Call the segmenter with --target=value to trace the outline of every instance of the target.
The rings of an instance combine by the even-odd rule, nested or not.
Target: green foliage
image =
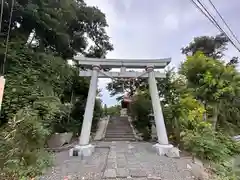
[[[81,126],[82,123],[83,122],[78,119],[71,118],[73,117],[71,116],[72,110],[72,105],[70,104],[61,104],[58,110],[58,111],[52,120],[50,121],[51,123],[50,125],[53,132],[61,133],[68,132],[73,132],[74,134],[75,135],[79,133],[79,130]]]
[[[202,159],[211,161],[216,162],[224,162],[224,161],[232,156],[240,153],[240,148],[239,144],[235,142],[229,137],[227,137],[223,134],[216,132],[215,132],[209,128],[207,128],[203,130],[193,131],[188,131],[184,134],[183,138],[184,146],[185,150],[192,152],[194,156],[196,156]]]
[[[215,129],[217,123],[220,110],[221,101],[228,99],[238,94],[239,88],[239,82],[238,74],[234,66],[225,65],[224,63],[218,60],[211,58],[207,57],[199,52],[191,56],[187,57],[187,60],[183,64],[181,68],[181,73],[186,76],[188,88],[190,88],[194,96],[199,100],[204,103],[205,107],[211,106],[212,110],[212,114],[208,112],[209,117],[211,117],[212,124],[214,129]]]
[[[187,47],[183,48],[182,49],[182,53],[188,55],[193,55],[199,51],[203,52],[203,54],[209,57],[217,58],[217,59],[222,57],[223,55],[223,51],[227,49],[226,47],[229,40],[224,34],[220,34],[214,37],[204,36],[194,38],[193,42],[190,43]]]
[[[149,95],[148,93],[143,93],[145,94],[139,94],[134,97],[131,106],[131,115],[133,120],[133,124],[138,131],[143,134],[142,135],[144,140],[149,140],[151,137],[151,122],[149,116],[151,112],[152,108],[152,107]]]
[[[86,5],[83,0],[76,1],[72,0],[50,1],[52,0],[32,1],[24,1],[16,0],[12,20],[10,38],[7,57],[5,65],[1,62],[1,69],[5,69],[6,86],[5,87],[2,107],[1,111],[0,130],[0,156],[1,178],[6,179],[26,179],[41,174],[43,170],[49,165],[49,154],[44,151],[44,147],[46,140],[52,132],[57,132],[72,131],[78,133],[82,123],[89,83],[88,79],[79,77],[78,69],[74,66],[68,65],[66,59],[71,58],[78,53],[90,57],[104,57],[108,51],[113,49],[105,30],[107,24],[105,16],[97,7],[91,7]],[[3,60],[5,51],[6,37],[8,29],[9,15],[11,5],[11,1],[5,0],[1,34],[0,41],[0,59]],[[101,108],[96,102],[93,124],[99,119]],[[87,50],[89,37],[93,43]],[[65,106],[69,102],[72,106]]]
[[[239,179],[239,175],[234,172],[233,169],[233,160],[231,159],[229,159],[225,161],[220,163],[214,163],[212,164],[212,168],[211,168],[214,173],[215,173],[215,178],[216,176],[215,180],[237,180]]]
[[[49,96],[56,96],[60,98],[63,96],[64,90],[66,86],[71,86],[72,81],[71,80],[74,74],[75,70],[68,65],[63,59],[41,53],[37,53],[31,50],[26,47],[18,46],[13,46],[10,50],[6,68],[6,75],[5,77],[7,81],[6,83],[3,101],[3,110],[2,114],[3,118],[7,119],[11,117],[20,109],[36,100],[38,97]]]
[[[107,24],[104,13],[103,13],[96,7],[87,6],[83,0],[77,1],[71,0],[51,1],[53,0],[31,1],[24,1],[16,0],[12,22],[13,20],[11,36],[18,41],[21,40],[24,44],[28,42],[28,45],[39,51],[49,52],[53,52],[64,58],[70,58],[78,52],[79,52],[85,55],[95,56],[99,57],[106,54],[106,51],[114,49],[109,42],[109,38],[106,33],[105,28]],[[3,34],[2,39],[6,39],[11,1],[5,1],[2,29]],[[86,50],[88,43],[87,35],[94,43],[90,48],[89,52],[84,51]],[[32,32],[33,37],[29,41],[28,40],[29,36]]]
[[[1,139],[0,156],[2,157],[1,162],[1,171],[3,177],[15,177],[34,177],[37,175],[41,174],[42,171],[50,165],[50,155],[44,149],[44,145],[48,136],[50,135],[51,129],[46,128],[45,120],[41,114],[40,110],[34,109],[34,107],[29,106],[18,111],[12,120],[8,122],[5,126],[1,128]],[[55,109],[48,108],[49,114],[54,115]]]
[[[107,110],[107,115],[113,116],[118,115],[120,115],[121,106],[120,105],[116,105],[114,106],[108,107]]]
[[[238,106],[239,102],[239,72],[237,72],[236,67],[239,58],[234,57],[226,64],[220,60],[223,56],[223,52],[227,49],[227,44],[228,40],[224,35],[219,35],[215,37],[198,37],[191,43],[187,47],[182,49],[182,52],[188,56],[186,61],[182,65],[179,72],[187,78],[187,87],[192,95],[204,106],[205,111],[203,119],[205,124],[208,118],[212,124],[214,130],[211,130],[206,123],[202,129],[195,125],[195,130],[187,131],[183,135],[184,148],[203,159],[206,159],[217,162],[214,166],[214,172],[218,175],[217,179],[235,180],[240,178],[234,175],[232,164],[230,160],[232,156],[239,154],[240,150],[239,144],[233,141],[228,135],[234,135],[239,132],[239,114],[240,110]]]
[[[199,100],[204,100],[210,103],[218,101],[220,98],[224,97],[229,94],[233,94],[234,92],[234,88],[233,88],[230,80],[232,79],[235,73],[235,72],[232,66],[225,66],[223,62],[204,56],[202,53],[197,53],[193,56],[189,56],[182,66],[181,73],[187,77],[189,88],[193,88],[193,91],[197,98],[201,99]]]
[[[181,116],[179,117],[181,122],[182,128],[182,130],[199,130],[205,128],[205,127],[209,127],[209,123],[208,123],[202,120],[204,119],[202,118],[205,111],[205,110],[202,104],[197,101],[194,97],[189,94],[184,97],[180,98],[180,106]]]
[[[194,130],[203,129],[210,126],[209,123],[205,122],[202,118],[205,111],[203,106],[195,99],[191,95],[187,94],[185,96],[178,98],[180,99],[173,104],[169,104],[165,106],[164,105],[163,111],[167,128],[170,139],[173,143],[180,144],[181,139],[180,136],[183,133],[188,130]]]
[[[111,82],[107,84],[107,90],[110,91],[110,95],[113,96],[118,95],[125,92],[129,92],[129,94],[131,97],[140,89],[144,90],[146,87],[147,86],[146,79],[139,78],[137,79],[124,79],[126,80],[119,79],[115,79]],[[118,102],[119,101],[123,99],[123,96],[121,95],[117,97]]]

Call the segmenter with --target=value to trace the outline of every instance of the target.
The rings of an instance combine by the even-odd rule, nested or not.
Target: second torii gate
[[[90,58],[86,58],[81,56],[77,56],[73,58],[78,61],[78,64],[88,70],[85,71],[83,70],[80,71],[80,76],[85,77],[91,77],[88,95],[85,110],[83,123],[81,133],[79,140],[79,144],[74,148],[70,150],[70,156],[74,155],[74,150],[78,152],[78,155],[85,156],[89,156],[93,153],[94,149],[93,145],[89,144],[91,128],[96,95],[97,89],[98,78],[110,78],[108,77],[117,78],[148,78],[149,87],[151,98],[155,121],[158,139],[158,143],[154,145],[160,155],[164,154],[173,147],[170,143],[169,145],[165,124],[161,106],[156,82],[156,78],[164,78],[166,74],[153,70],[156,69],[163,69],[169,64],[171,60],[170,58],[162,59],[112,59]],[[107,68],[121,68],[121,72],[105,72],[101,70]],[[136,72],[126,71],[127,68],[136,69],[145,69],[144,73],[140,72]]]

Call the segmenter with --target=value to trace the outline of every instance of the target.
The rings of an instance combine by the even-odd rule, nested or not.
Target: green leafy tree
[[[151,139],[151,127],[152,123],[150,120],[149,116],[152,111],[152,107],[149,92],[147,91],[136,94],[133,98],[133,100],[130,108],[131,110],[131,115],[133,120],[133,124],[137,130],[141,133],[144,140],[148,140]]]
[[[89,57],[105,57],[106,53],[113,49],[105,30],[107,26],[105,15],[96,7],[89,6],[82,0],[65,0],[55,1],[51,0],[15,1],[8,47],[8,51],[5,64],[3,63],[5,54],[6,42],[11,4],[11,0],[5,0],[4,5],[2,28],[0,35],[0,50],[1,72],[4,67],[6,82],[1,113],[0,140],[0,149],[1,157],[6,157],[1,163],[1,172],[0,176],[6,179],[17,179],[34,177],[41,174],[48,163],[49,155],[44,149],[45,142],[49,135],[60,128],[52,125],[57,125],[65,126],[64,132],[69,125],[66,121],[71,120],[71,124],[77,122],[80,124],[73,124],[80,130],[84,112],[89,83],[89,79],[79,77],[77,68],[68,64],[66,60],[77,54]],[[94,116],[94,123],[101,116],[102,108],[100,102],[96,102]],[[73,106],[69,109],[60,108],[70,102]],[[88,43],[90,38],[92,41],[91,45]]]
[[[133,79],[129,78],[130,79],[115,79],[111,82],[107,84],[107,90],[110,91],[110,95],[113,96],[115,96],[121,94],[125,92],[128,92],[131,98],[133,96],[138,89],[140,89],[144,90],[146,88],[147,84],[147,80],[142,78]],[[123,95],[121,95],[117,97],[117,100],[121,100],[123,99]]]
[[[221,58],[224,54],[222,53],[228,48],[226,47],[229,40],[228,39],[224,34],[221,34],[214,37],[204,36],[194,38],[193,42],[192,42],[187,46],[181,49],[183,54],[192,56],[193,55],[199,51],[200,51],[206,56],[211,57],[217,59]]]
[[[185,75],[188,81],[188,86],[191,90],[196,98],[202,102],[204,102],[205,106],[211,105],[213,110],[212,117],[212,123],[214,130],[218,119],[221,101],[235,95],[238,87],[239,87],[239,81],[233,81],[236,76],[236,71],[233,66],[227,66],[222,62],[218,60],[208,57],[201,53],[197,53],[192,56],[188,56],[187,60],[183,63],[181,71],[182,74]]]
[[[49,0],[37,1],[39,0],[27,1],[22,1],[16,0],[14,8],[11,29],[11,41],[21,41],[22,44],[26,44],[28,41],[28,45],[39,51],[49,52],[53,52],[65,58],[70,58],[77,53],[81,53],[84,55],[90,54],[99,57],[105,55],[108,50],[112,50],[113,48],[109,42],[109,38],[106,33],[105,28],[107,24],[105,16],[98,8],[89,6],[82,0],[75,1],[73,0],[63,0],[57,1]],[[8,29],[9,15],[12,1],[8,0],[4,4],[4,9],[2,29],[2,35],[1,40],[5,41]],[[89,51],[85,51],[88,45],[88,37],[94,42]]]

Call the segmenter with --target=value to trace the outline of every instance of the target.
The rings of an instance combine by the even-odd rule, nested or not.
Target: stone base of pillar
[[[165,145],[157,143],[158,144],[153,145],[153,148],[156,150],[158,155],[163,156],[167,154],[173,147],[174,149],[174,146],[170,144]]]
[[[95,149],[95,147],[93,145],[89,144],[88,145],[84,145],[84,146],[77,145],[73,148],[69,150],[69,156],[80,156],[84,157],[91,156]]]

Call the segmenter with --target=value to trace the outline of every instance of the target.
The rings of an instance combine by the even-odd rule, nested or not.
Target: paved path
[[[68,176],[70,180],[99,180],[103,179],[108,180],[112,179],[117,180],[155,180],[159,179],[164,180],[188,180],[193,179],[190,175],[189,171],[187,170],[186,165],[189,161],[185,159],[174,159],[163,156],[158,156],[152,147],[152,144],[143,142],[97,142],[96,145],[96,150],[92,157],[81,159],[81,157],[68,157],[68,151],[59,152],[55,156],[55,166],[50,170],[46,174],[41,180],[59,180],[64,179],[64,177]]]

